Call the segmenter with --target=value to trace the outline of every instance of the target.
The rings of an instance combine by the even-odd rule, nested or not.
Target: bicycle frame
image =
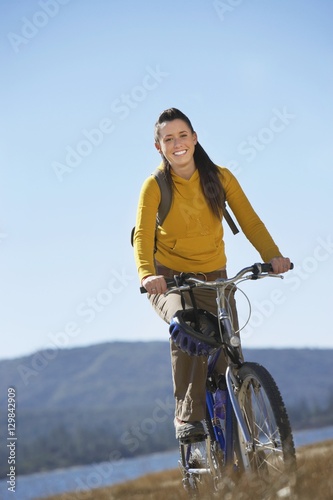
[[[228,389],[226,404],[225,428],[224,432],[219,424],[217,424],[214,415],[214,400],[213,395],[210,391],[206,390],[206,399],[207,417],[211,421],[216,441],[218,442],[220,447],[223,452],[226,465],[232,463],[232,453],[233,445],[232,438],[233,432],[232,409],[232,404]]]
[[[216,290],[217,314],[222,346],[208,358],[208,364],[207,383],[213,379],[214,369],[221,352],[224,351],[227,367],[225,375],[227,388],[226,413],[223,430],[220,419],[214,419],[214,393],[216,389],[207,387],[206,392],[206,400],[207,420],[213,431],[215,441],[218,445],[223,455],[223,466],[234,466],[234,424],[238,425],[243,438],[244,447],[249,453],[253,448],[253,443],[239,403],[235,393],[239,387],[239,382],[237,378],[237,373],[243,362],[241,354],[241,346],[239,337],[235,333],[229,311],[226,306],[227,300],[225,294],[226,287],[248,279],[256,279],[268,276],[283,278],[281,275],[263,274],[272,270],[267,264],[256,264],[242,270],[232,279],[220,278],[213,282],[206,282],[187,276],[182,285],[175,279],[177,286],[173,290],[187,291],[196,286],[208,288]],[[209,467],[203,468],[185,468],[183,464],[188,464],[189,457],[184,456],[186,447],[185,443],[181,445],[182,455],[182,466],[184,476],[187,480],[193,475],[212,474],[215,484],[219,479],[219,473],[216,469],[214,473]],[[186,451],[190,455],[190,446]],[[253,273],[249,276],[243,277],[248,273]]]
[[[207,389],[206,392],[206,397],[207,417],[211,420],[216,441],[219,443],[220,447],[223,452],[226,465],[231,465],[233,462],[233,453],[234,449],[233,436],[233,425],[232,411],[234,413],[241,431],[248,450],[252,449],[252,442],[237,399],[233,388],[238,386],[238,381],[233,373],[232,366],[228,365],[225,376],[227,387],[226,415],[225,418],[225,428],[224,433],[219,423],[215,422],[214,411],[214,398],[212,392]],[[221,351],[219,350],[210,357],[208,363],[208,373],[207,377],[210,378],[213,374],[214,368]],[[231,325],[230,316],[224,318],[224,322],[228,321]]]
[[[219,278],[215,281],[205,281],[197,279],[193,273],[182,273],[167,282],[168,291],[164,294],[190,292],[194,309],[196,306],[192,288],[201,287],[216,291],[217,316],[220,338],[214,337],[198,337],[197,332],[193,331],[193,339],[205,342],[204,353],[214,352],[208,358],[206,397],[206,417],[204,421],[205,434],[179,439],[181,459],[179,464],[183,477],[183,485],[190,495],[197,498],[198,485],[205,476],[209,482],[213,481],[214,491],[227,491],[233,480],[228,479],[225,469],[233,471],[254,473],[260,480],[274,488],[280,497],[292,491],[296,480],[296,455],[290,422],[285,405],[280,392],[272,376],[262,365],[243,360],[240,338],[234,330],[231,316],[228,310],[226,291],[228,285],[235,287],[242,281],[271,277],[284,278],[280,275],[274,273],[271,264],[259,263],[243,269],[232,278]],[[225,373],[226,385],[226,410],[224,419],[220,419],[214,414],[215,394],[220,382],[214,369],[222,350],[228,366]],[[147,292],[146,288],[140,287],[141,294]],[[290,270],[294,267],[291,263]]]

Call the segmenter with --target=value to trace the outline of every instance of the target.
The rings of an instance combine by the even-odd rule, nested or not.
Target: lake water
[[[8,491],[7,479],[0,480],[0,500],[33,500],[38,498],[70,491],[74,492],[71,499],[75,500],[78,491],[102,487],[136,478],[148,473],[177,468],[178,450],[160,453],[112,462],[104,462],[87,466],[81,466],[17,477],[15,492]],[[294,432],[294,438],[296,447],[326,440],[333,439],[333,426],[320,429]]]

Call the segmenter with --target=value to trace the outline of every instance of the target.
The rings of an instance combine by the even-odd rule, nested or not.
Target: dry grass
[[[137,479],[109,487],[80,493],[70,493],[49,497],[48,500],[164,500],[188,500],[188,496],[181,484],[181,476],[179,470],[174,470],[151,474]],[[332,500],[333,496],[333,440],[304,447],[298,450],[298,476],[296,488],[292,494],[284,497],[294,500],[310,500],[314,499],[327,500]],[[243,477],[239,479],[234,487],[228,488],[216,497],[205,488],[204,492],[200,495],[200,499],[205,500],[216,498],[224,498],[224,500],[272,500],[280,498],[270,489],[264,488],[255,482]]]

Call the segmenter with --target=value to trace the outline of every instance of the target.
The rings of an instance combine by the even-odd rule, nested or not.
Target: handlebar
[[[271,263],[256,263],[251,266],[245,267],[232,278],[219,278],[215,281],[208,281],[200,280],[194,277],[193,278],[193,273],[180,273],[180,275],[175,275],[173,279],[166,280],[168,289],[175,287],[179,288],[184,287],[183,290],[188,289],[191,287],[200,286],[208,286],[210,287],[225,286],[229,284],[234,284],[242,278],[256,280],[265,277],[278,277],[283,278],[283,276],[279,274],[272,274],[273,270]],[[147,291],[144,287],[140,287],[140,293],[147,293]],[[294,269],[294,264],[291,262],[290,270]],[[249,275],[245,278],[243,277],[247,274]]]

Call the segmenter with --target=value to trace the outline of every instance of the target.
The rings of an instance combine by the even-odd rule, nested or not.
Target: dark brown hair
[[[196,143],[194,154],[194,161],[199,173],[201,186],[206,200],[212,211],[219,219],[221,216],[224,204],[224,191],[219,178],[219,168],[213,162],[202,147],[199,142]],[[194,130],[190,120],[186,115],[176,108],[171,108],[162,112],[155,123],[154,134],[155,143],[160,143],[159,134],[161,123],[172,121],[176,119],[180,119],[186,123],[193,134]],[[170,164],[163,154],[162,156],[165,173],[170,186],[172,186],[172,179],[170,171]]]

